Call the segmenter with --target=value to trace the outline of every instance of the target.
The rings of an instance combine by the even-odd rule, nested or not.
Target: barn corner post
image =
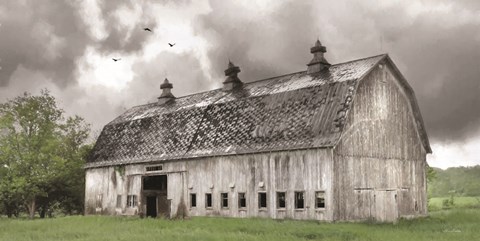
[[[87,210],[88,210],[87,205],[87,201],[86,201],[88,193],[88,189],[86,184],[87,180],[87,170],[85,166],[84,168],[84,173],[85,177],[84,179],[85,183],[84,188],[84,193],[83,198],[84,196],[83,203],[83,215],[85,216],[89,214]]]
[[[188,175],[188,171],[186,171],[182,173],[182,190],[181,201],[179,207],[181,209],[181,213],[180,218],[183,219],[188,218],[189,216],[189,211],[187,207],[188,199],[188,195],[187,192],[188,188],[187,185]]]

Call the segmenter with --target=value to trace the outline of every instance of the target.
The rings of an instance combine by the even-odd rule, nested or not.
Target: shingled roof
[[[311,75],[304,71],[244,84],[240,89],[226,92],[219,89],[178,98],[173,101],[163,104],[154,103],[133,107],[105,126],[98,139],[87,167],[91,167],[178,159],[284,150],[326,147],[332,147],[340,138],[346,115],[351,103],[357,82],[388,55],[381,55],[334,65],[315,75]]]

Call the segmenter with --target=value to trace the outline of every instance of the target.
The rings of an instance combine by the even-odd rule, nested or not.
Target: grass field
[[[446,208],[480,208],[480,197],[453,197],[454,205]],[[450,200],[450,197],[434,197],[436,198],[431,198],[429,202],[429,210],[434,211],[439,210],[445,208],[443,205],[443,201],[446,200]]]
[[[321,223],[313,221],[294,221],[290,220],[280,221],[265,219],[250,219],[216,218],[201,217],[188,220],[170,220],[91,216],[74,216],[40,220],[12,219],[0,218],[0,240],[14,241],[19,240],[25,241],[62,240],[126,240],[130,241],[153,240],[352,240],[392,240],[413,240],[417,241],[428,240],[440,241],[445,240],[480,240],[480,209],[452,209],[432,212],[430,217],[413,220],[402,220],[396,224],[350,223]]]

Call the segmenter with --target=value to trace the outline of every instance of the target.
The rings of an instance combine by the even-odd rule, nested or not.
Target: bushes
[[[455,203],[454,202],[454,198],[452,194],[449,199],[443,199],[442,204],[442,208],[444,209],[448,209],[452,207],[454,207]]]

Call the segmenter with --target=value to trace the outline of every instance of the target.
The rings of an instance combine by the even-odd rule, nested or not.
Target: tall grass
[[[313,221],[301,221],[285,220],[279,221],[267,219],[244,219],[200,217],[187,220],[142,219],[128,217],[76,216],[48,219],[39,219],[33,220],[0,218],[0,240],[14,241],[19,240],[25,241],[62,240],[126,240],[130,241],[155,240],[353,240],[439,240],[480,240],[480,234],[477,229],[480,225],[480,209],[451,209],[431,213],[431,217],[412,220],[402,220],[396,224],[350,223],[321,223]]]
[[[430,199],[429,202],[429,210],[433,211],[442,210],[440,209],[462,208],[480,208],[480,197],[462,197],[453,196],[449,197],[435,197]],[[453,205],[448,202],[446,202],[450,204],[446,205],[444,204],[446,199],[448,201],[453,201]]]

